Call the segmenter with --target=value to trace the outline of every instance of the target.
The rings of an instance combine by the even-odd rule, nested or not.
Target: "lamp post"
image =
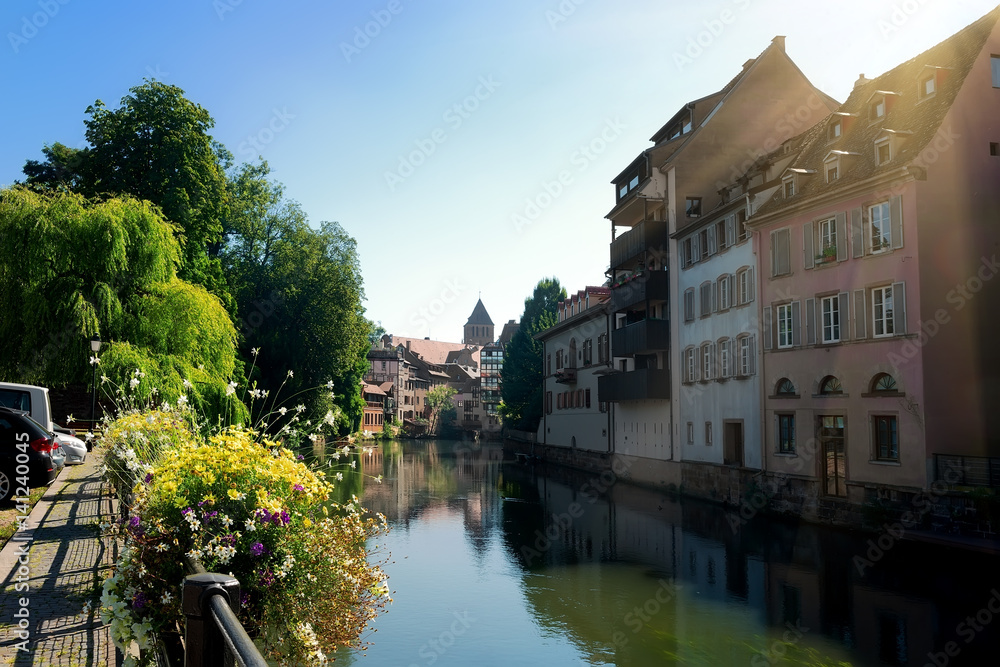
[[[97,361],[102,342],[98,334],[95,333],[91,339],[90,344],[94,357],[91,363],[93,367],[92,386],[92,407],[90,423],[91,423],[91,431],[93,431],[96,415],[96,372],[98,363]]]

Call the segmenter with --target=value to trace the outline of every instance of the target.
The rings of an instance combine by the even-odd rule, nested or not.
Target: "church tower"
[[[464,343],[467,345],[485,345],[494,342],[494,324],[487,312],[481,299],[479,299],[473,311],[464,327]]]

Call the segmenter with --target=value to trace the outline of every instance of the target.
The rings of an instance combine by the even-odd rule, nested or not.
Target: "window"
[[[687,237],[682,244],[682,266],[685,267],[689,266],[697,260],[694,256],[694,241],[693,237]]]
[[[687,288],[684,293],[684,319],[686,322],[695,320],[695,297],[694,288]]]
[[[620,200],[626,196],[630,192],[638,186],[640,178],[638,173],[634,172],[631,176],[619,183],[618,198]]]
[[[899,462],[897,423],[897,417],[877,415],[872,417],[873,427],[873,437],[875,460],[882,461]]]
[[[932,72],[920,80],[918,92],[920,98],[922,99],[932,96],[936,91],[936,86],[935,73]]]
[[[726,310],[731,307],[732,295],[731,293],[732,289],[732,276],[728,275],[724,275],[719,277],[717,281],[718,299],[718,311]]]
[[[713,445],[712,434],[712,422],[705,422],[705,444],[709,446]]]
[[[747,218],[745,210],[739,210],[736,212],[737,242],[741,242],[747,240],[749,237],[749,231],[746,225]]]
[[[552,375],[552,357],[551,353],[546,355],[546,375]]]
[[[715,236],[717,248],[717,251],[721,251],[728,246],[727,224],[726,220],[721,220],[715,224]]]
[[[829,183],[836,181],[838,177],[838,164],[827,165],[826,176],[826,181]]]
[[[583,365],[591,365],[593,362],[593,339],[586,339],[583,344]]]
[[[690,446],[694,444],[694,427],[693,422],[687,422],[687,442]]]
[[[717,344],[718,356],[718,378],[722,379],[730,377],[731,373],[730,360],[730,339],[720,339]]]
[[[787,454],[795,454],[795,419],[794,414],[776,414],[777,424],[776,432],[777,442],[777,449],[778,453]]]
[[[387,363],[386,361],[382,361],[381,364],[381,370],[385,371],[386,369]]]
[[[775,394],[777,396],[793,396],[797,395],[793,382],[787,378],[782,378],[776,383]]]
[[[996,142],[989,142],[989,152],[990,156],[1000,156],[1000,143]]]
[[[792,197],[795,193],[795,187],[794,178],[787,178],[783,180],[783,191],[785,199]]]
[[[824,261],[832,261],[837,259],[837,244],[838,240],[837,233],[837,221],[835,217],[829,219],[820,221],[818,228],[819,236],[819,252],[817,256],[817,260]]]
[[[836,395],[843,394],[843,388],[839,379],[834,376],[825,376],[820,384],[820,395]]]
[[[790,348],[793,344],[793,328],[792,303],[777,306],[776,312],[778,339],[778,348]]]
[[[837,120],[832,121],[828,127],[828,140],[832,141],[839,138],[842,132],[842,124],[841,120],[837,119]]]
[[[552,392],[550,391],[546,392],[545,403],[546,414],[552,414]]]
[[[897,383],[894,377],[885,373],[880,373],[873,378],[870,389],[872,393],[879,393],[898,394],[898,388]]]
[[[563,350],[556,350],[556,369],[559,370],[563,368]]]
[[[705,381],[712,379],[712,362],[713,352],[711,343],[704,343],[701,347],[701,379]]]
[[[739,356],[738,361],[739,375],[745,377],[752,375],[754,366],[753,351],[753,340],[752,336],[743,336],[738,339]]]
[[[752,275],[752,268],[741,269],[737,274],[737,305],[744,305],[754,300],[754,287]]]
[[[840,318],[839,305],[840,299],[839,294],[821,298],[822,334],[822,343],[833,343],[840,342],[841,338],[840,333]]]
[[[869,114],[870,120],[875,120],[884,117],[885,113],[885,99],[883,96],[879,95],[872,100],[869,107]]]
[[[891,153],[889,139],[885,138],[878,141],[875,144],[876,164],[881,165],[888,163],[891,158]]]
[[[775,277],[791,273],[790,262],[790,230],[786,228],[771,233],[771,243],[772,277]]]
[[[684,368],[685,380],[687,382],[691,382],[695,381],[695,375],[696,371],[695,362],[695,349],[692,347],[685,350],[685,364]]]
[[[880,252],[891,248],[891,233],[890,206],[889,202],[885,202],[869,207],[869,223],[871,250],[872,253]]]
[[[992,55],[991,60],[992,86],[995,88],[1000,88],[1000,56]]]
[[[699,217],[702,212],[702,199],[699,197],[690,197],[686,199],[686,215],[689,217]]]
[[[873,333],[873,337],[881,337],[892,336],[894,332],[893,289],[890,285],[886,287],[872,289],[872,311]]]
[[[712,312],[712,306],[713,296],[712,283],[706,281],[700,285],[700,304],[699,313],[701,317],[709,316]]]
[[[591,406],[591,390],[592,389],[588,388],[585,391],[585,407],[589,409]]]

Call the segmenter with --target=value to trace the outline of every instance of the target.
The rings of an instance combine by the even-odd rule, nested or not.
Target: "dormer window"
[[[783,191],[785,199],[791,198],[795,193],[795,184],[793,176],[788,176],[783,179]]]
[[[876,141],[875,146],[875,152],[876,164],[881,165],[888,163],[891,159],[891,152],[890,139],[887,137]]]
[[[833,120],[828,127],[828,140],[833,141],[837,139],[841,136],[842,132],[842,121],[838,118]]]
[[[936,79],[935,72],[933,71],[925,75],[920,81],[918,90],[920,99],[923,99],[934,95],[936,91]]]
[[[824,169],[827,183],[831,183],[837,180],[839,176],[840,159],[839,155],[829,155],[824,162]]]
[[[884,117],[885,113],[885,101],[884,97],[879,97],[871,101],[869,108],[869,116],[871,120],[875,120]]]
[[[870,121],[880,120],[890,113],[898,95],[896,92],[885,90],[878,90],[873,93],[868,102],[869,118]]]
[[[702,199],[699,197],[688,197],[686,200],[686,213],[687,217],[692,218],[701,216],[702,212]]]

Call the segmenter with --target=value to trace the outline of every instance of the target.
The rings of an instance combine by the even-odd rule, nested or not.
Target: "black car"
[[[29,417],[24,412],[0,406],[0,502],[6,501],[12,496],[27,495],[27,490],[34,487],[45,486],[53,481],[61,469],[61,460],[58,454],[59,446],[53,434]]]

